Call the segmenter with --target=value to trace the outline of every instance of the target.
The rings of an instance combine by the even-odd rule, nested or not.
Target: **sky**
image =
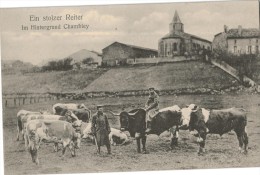
[[[1,54],[2,59],[7,60],[17,59],[39,65],[47,60],[64,58],[82,49],[94,50],[102,53],[102,49],[116,41],[125,43],[154,49],[158,49],[158,40],[169,32],[169,24],[173,17],[175,10],[177,10],[180,18],[184,26],[184,31],[212,41],[215,34],[224,31],[223,26],[226,25],[230,28],[237,28],[238,24],[245,28],[259,28],[259,9],[257,0],[247,1],[202,2],[188,2],[182,3],[178,2],[172,3],[149,4],[125,5],[111,5],[64,7],[19,8],[14,8],[2,9],[1,22]],[[69,29],[51,30],[21,30],[22,26],[40,25],[44,26],[51,25],[59,25],[63,26],[65,24],[80,24],[89,25],[88,29]],[[42,21],[44,16],[52,16],[62,16],[62,20],[58,21]],[[82,16],[82,20],[65,20],[65,14]],[[30,14],[39,17],[40,21],[30,21]]]

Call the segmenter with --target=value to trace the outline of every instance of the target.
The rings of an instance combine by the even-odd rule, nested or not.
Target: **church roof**
[[[182,23],[179,17],[177,10],[176,9],[172,22],[175,23]]]
[[[162,37],[161,39],[174,38],[189,39],[193,39],[191,38],[195,39],[210,43],[211,43],[211,42],[207,40],[202,38],[195,35],[190,34],[183,32],[179,32],[181,33],[169,33]]]

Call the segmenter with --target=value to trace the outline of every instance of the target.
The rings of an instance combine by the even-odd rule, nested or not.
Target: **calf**
[[[69,147],[69,148],[73,157],[75,156],[75,148],[79,148],[80,146],[81,137],[79,133],[76,132],[71,123],[64,121],[42,120],[31,120],[31,121],[27,123],[26,130],[26,139],[25,141],[29,143],[28,150],[31,155],[32,159],[32,161],[38,165],[39,163],[38,155],[38,151],[41,141],[54,143],[57,147],[58,143],[61,143],[63,147],[62,154],[63,158],[67,147]]]
[[[247,153],[248,147],[248,137],[246,129],[247,121],[246,113],[244,109],[240,108],[233,108],[218,110],[209,110],[202,108],[197,107],[193,108],[190,114],[189,129],[191,131],[197,131],[198,141],[200,146],[199,153],[199,154],[205,152],[205,145],[206,135],[209,133],[222,135],[232,130],[234,130],[237,136],[239,143],[239,148],[242,152]]]

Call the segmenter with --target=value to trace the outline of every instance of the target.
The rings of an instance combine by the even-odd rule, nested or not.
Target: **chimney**
[[[227,33],[228,31],[228,26],[226,25],[224,25],[224,32]]]
[[[238,33],[241,37],[242,33],[242,26],[240,24],[238,27]]]

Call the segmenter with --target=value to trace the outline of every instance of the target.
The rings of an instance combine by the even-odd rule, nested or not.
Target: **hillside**
[[[171,89],[194,88],[206,88],[219,89],[233,85],[234,80],[231,76],[226,73],[218,68],[200,61],[196,61],[194,62],[184,62],[167,64],[163,64],[155,66],[148,66],[125,68],[120,68],[112,69],[94,81],[87,87],[83,91],[91,92],[94,91],[114,91],[137,90],[141,90],[146,89],[152,86],[159,90]]]
[[[71,71],[50,72],[38,73],[33,73],[21,75],[2,75],[2,87],[3,93],[17,93],[21,92],[28,93],[35,93],[58,92],[77,92],[83,89],[88,85],[94,80],[107,71],[107,69],[103,69],[91,70],[83,69],[85,70]]]
[[[41,73],[35,73],[20,75],[3,75],[2,79],[3,81],[3,92],[6,93],[29,92],[37,93],[38,92],[42,93],[47,92],[73,92],[77,93],[81,92],[108,91],[142,90],[152,86],[159,90],[190,88],[202,88],[221,89],[233,85],[234,79],[223,71],[216,67],[199,61],[195,61],[191,62],[188,62],[165,64],[154,66],[144,66],[106,69],[102,68],[94,70],[90,70],[86,69],[74,71],[49,72]]]

